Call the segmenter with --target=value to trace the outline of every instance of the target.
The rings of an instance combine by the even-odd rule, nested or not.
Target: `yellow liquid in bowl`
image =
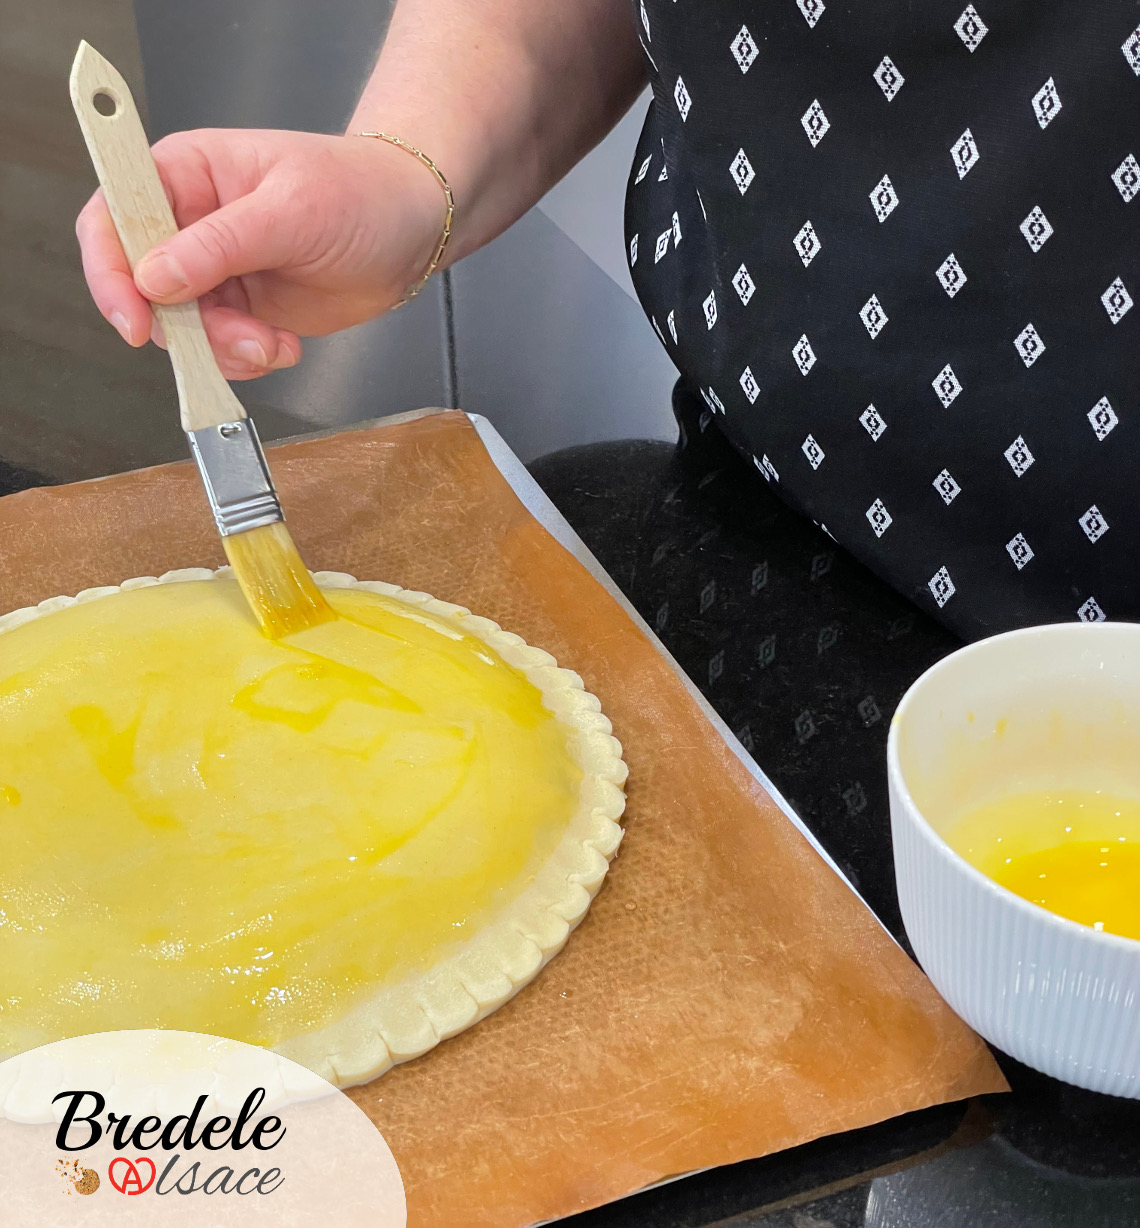
[[[1099,930],[1140,940],[1140,799],[1128,799],[1090,791],[1061,791],[1018,794],[991,802],[965,815],[945,836],[951,847],[972,865],[1010,891],[1061,916]]]
[[[522,890],[560,842],[577,804],[582,775],[567,740],[574,735],[544,707],[539,689],[479,639],[411,605],[357,589],[325,593],[341,618],[278,642],[261,635],[234,581],[211,580],[145,587],[70,607],[0,634],[0,1057],[76,1033],[139,1027],[183,1028],[271,1045],[333,1020],[373,990],[433,964]]]

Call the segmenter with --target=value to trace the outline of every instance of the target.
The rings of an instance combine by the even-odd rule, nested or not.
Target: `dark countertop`
[[[770,1156],[694,1175],[562,1222],[575,1228],[856,1228],[1140,1228],[1140,1104],[1074,1089],[997,1054],[1014,1093],[936,1107]],[[632,444],[580,450],[537,463],[533,470],[556,504],[723,714],[730,705],[718,685],[722,672],[708,670],[709,643],[684,608],[684,587],[701,578],[700,594],[708,594],[706,573],[723,575],[738,552],[755,576],[758,538],[777,533],[784,542],[806,531],[805,556],[815,560],[827,543],[813,527],[799,528],[779,509],[765,508],[744,533],[745,548],[724,523],[741,497],[755,513],[758,496],[748,483],[735,484],[734,474],[680,472],[667,445]],[[842,722],[816,694],[813,702],[821,739],[801,740],[804,685],[797,694],[794,655],[777,685],[794,693],[770,730],[758,715],[749,722],[756,757],[905,946],[894,897],[889,843],[876,779],[882,772],[887,720]],[[853,699],[871,684],[885,716],[889,716],[892,692],[956,644],[946,633],[913,620],[904,635],[918,636],[918,647],[900,651],[898,629],[910,616],[905,602],[875,589],[876,580],[839,562],[827,566],[838,595],[806,590],[821,609],[804,635],[820,658],[818,627],[843,626],[844,602],[883,601],[884,636],[848,640],[865,646],[847,690]],[[662,621],[659,592],[648,593],[638,575],[645,551],[657,556],[647,512],[666,497],[678,556],[692,566],[652,578],[670,591],[677,613]],[[802,611],[795,590],[776,583],[795,563],[774,561],[770,582],[780,608]],[[44,478],[0,463],[0,495],[44,482]],[[780,738],[777,725],[794,709],[790,736]],[[839,758],[839,776],[829,781],[821,765]],[[850,777],[859,782],[862,805],[852,806]],[[832,694],[834,682],[816,679],[811,686]]]

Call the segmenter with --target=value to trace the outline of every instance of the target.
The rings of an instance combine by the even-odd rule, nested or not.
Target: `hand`
[[[301,355],[300,335],[324,335],[373,318],[395,304],[425,272],[441,233],[445,209],[443,194],[428,170],[408,153],[376,139],[266,130],[202,130],[173,134],[154,145],[153,153],[181,232],[144,256],[132,275],[101,192],[95,194],[80,213],[76,225],[88,286],[100,311],[132,346],[163,342],[149,303],[171,304],[199,298],[204,323],[222,371],[228,379],[250,379],[296,363]]]

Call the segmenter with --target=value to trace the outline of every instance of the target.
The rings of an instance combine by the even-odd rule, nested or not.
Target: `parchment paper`
[[[606,592],[522,507],[462,414],[446,412],[271,449],[270,459],[295,538],[310,568],[340,570],[424,590],[496,619],[580,673],[612,719],[630,767],[625,842],[598,899],[566,948],[530,987],[479,1026],[351,1094],[383,1132],[404,1174],[411,1228],[518,1228],[612,1200],[666,1176],[753,1157],[942,1101],[1006,1087],[988,1052],[728,750],[666,663]],[[59,594],[183,566],[218,566],[224,562],[195,470],[184,463],[54,489],[30,490],[0,500],[0,609],[8,610]]]

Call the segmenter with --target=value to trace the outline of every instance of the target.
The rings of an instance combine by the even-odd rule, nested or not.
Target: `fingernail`
[[[180,263],[166,252],[157,252],[146,256],[139,264],[136,270],[135,280],[141,290],[150,297],[164,298],[182,292],[188,285],[188,279]]]
[[[244,339],[234,343],[231,351],[234,358],[255,367],[264,368],[269,368],[269,360],[261,343],[252,339]]]
[[[110,322],[125,341],[129,344],[133,344],[128,320],[121,312],[115,311],[110,318]]]

